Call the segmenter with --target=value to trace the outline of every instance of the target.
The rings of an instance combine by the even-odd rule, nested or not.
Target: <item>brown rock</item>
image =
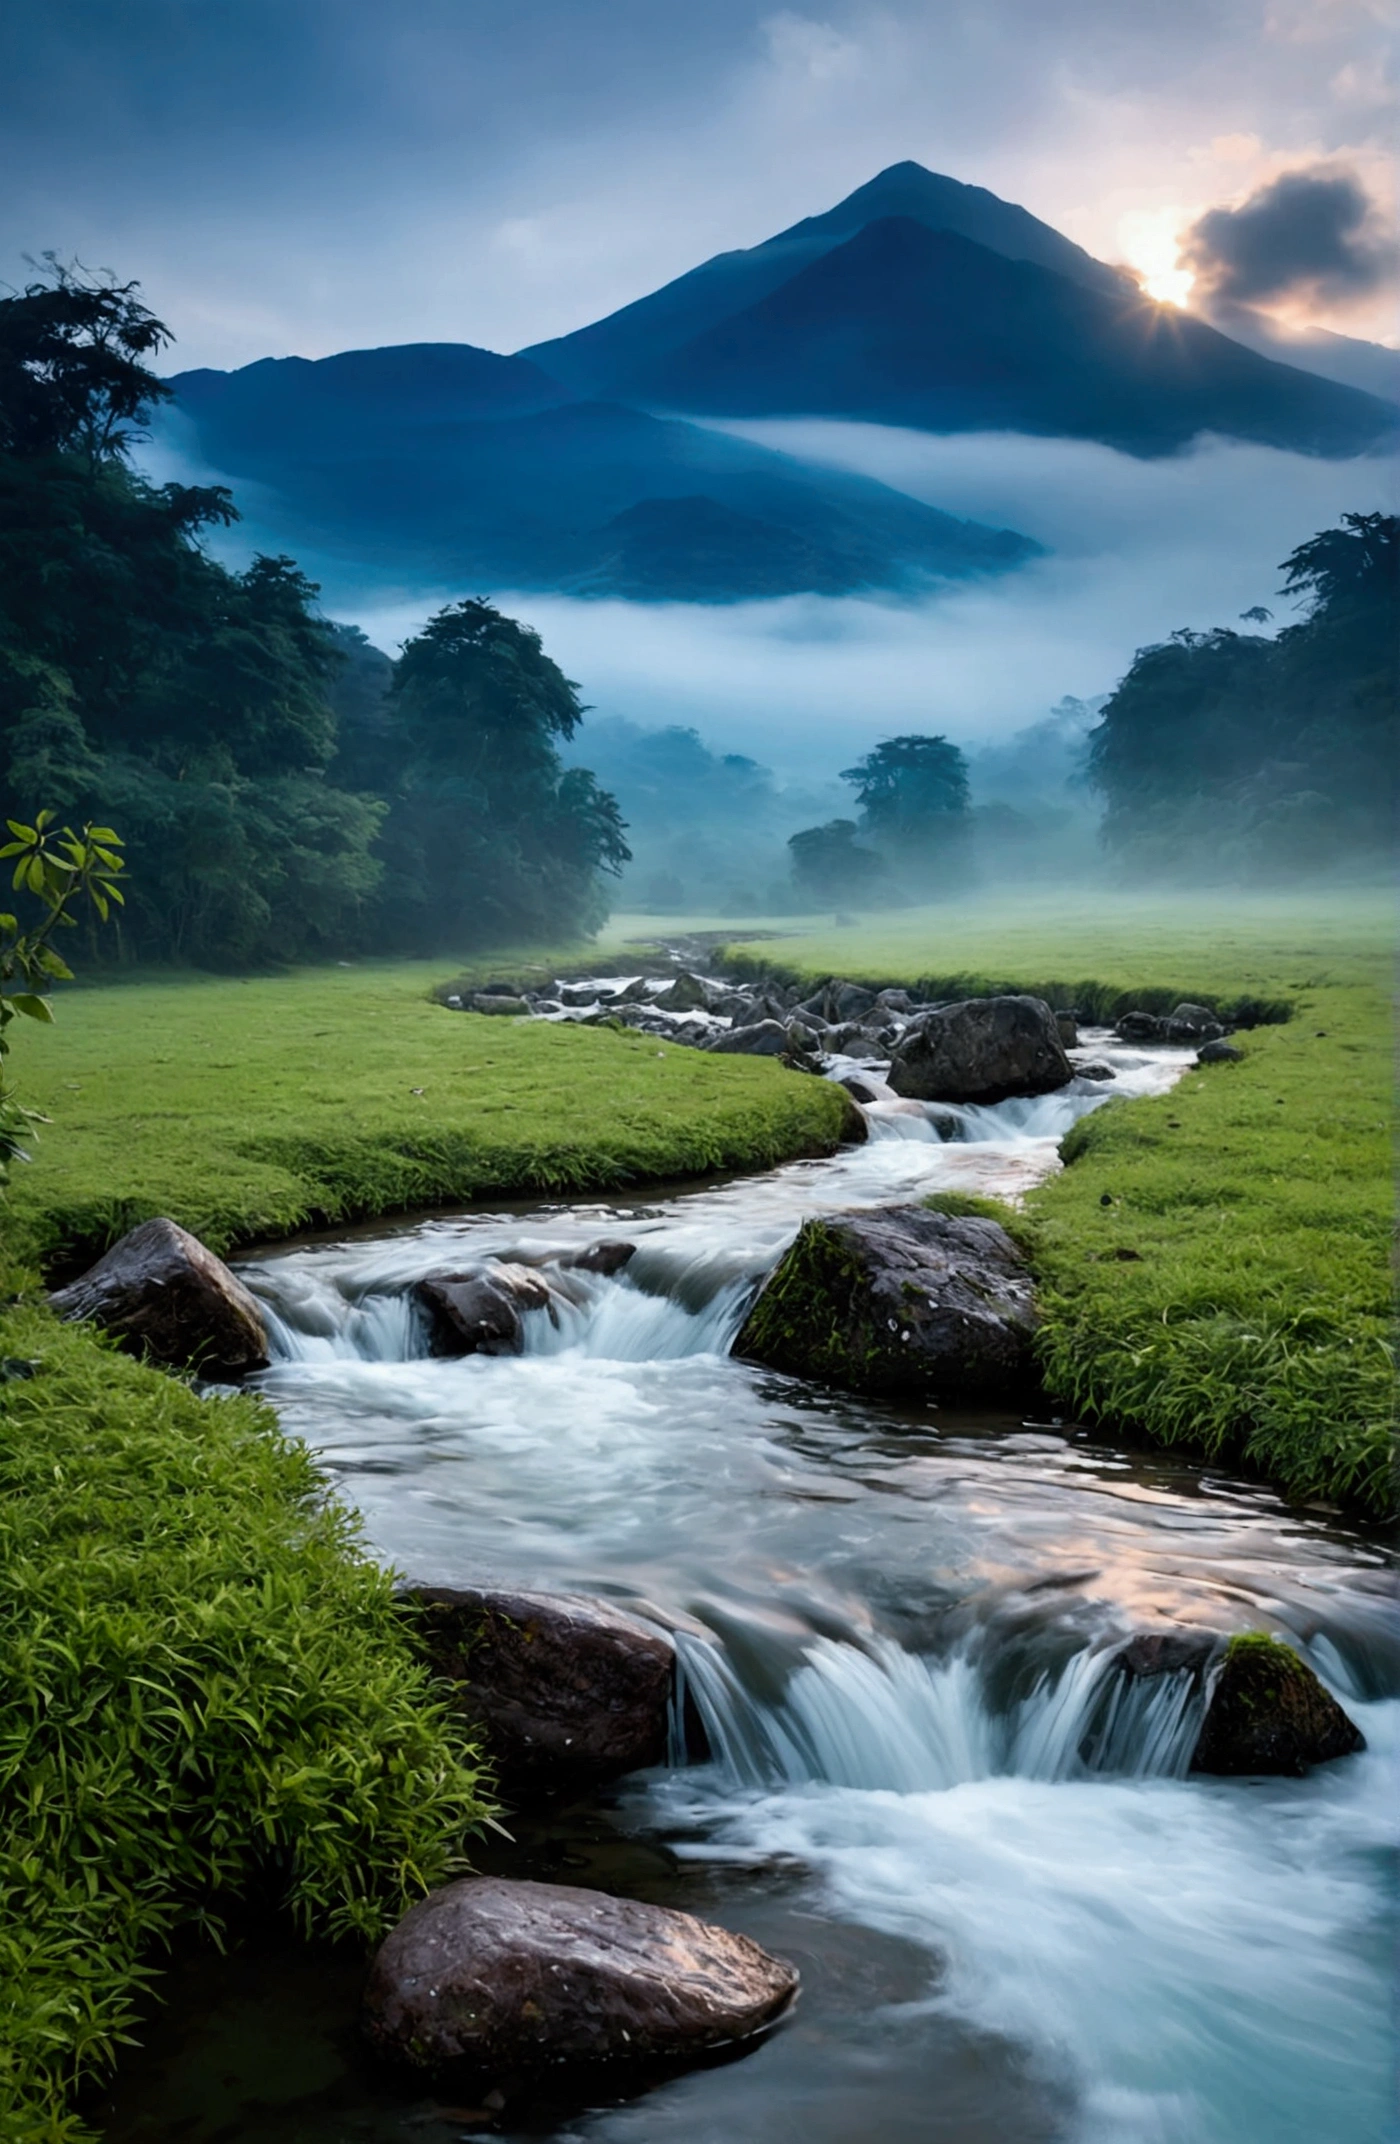
[[[578,1888],[492,1878],[468,1878],[435,1892],[411,1910],[383,1944],[373,1964],[364,2000],[364,2030],[379,2052],[430,2072],[456,2062],[491,2071],[548,2063],[685,2059],[745,2039],[767,2026],[790,2003],[798,1982],[796,1971],[749,1940],[674,1910]]]
[[[676,1658],[670,1641],[609,1604],[589,1598],[451,1588],[417,1588],[403,1597],[418,1607],[415,1628],[434,1670],[457,1685],[457,1705],[482,1731],[507,1799],[519,1804],[582,1791],[608,1779],[664,1760]]]
[[[502,1262],[474,1274],[430,1276],[416,1283],[415,1292],[430,1314],[432,1352],[438,1356],[458,1357],[478,1353],[490,1355],[519,1354],[523,1349],[522,1315],[528,1310],[553,1307],[549,1284],[536,1272],[521,1264]]]
[[[50,1295],[50,1305],[63,1320],[89,1319],[119,1336],[124,1347],[167,1367],[195,1368],[208,1377],[235,1377],[267,1366],[267,1334],[262,1312],[255,1298],[229,1268],[192,1235],[166,1217],[148,1221],[126,1235],[76,1281]]]
[[[1191,1764],[1191,1771],[1225,1776],[1254,1775],[1302,1776],[1314,1765],[1365,1749],[1364,1736],[1303,1660],[1289,1646],[1263,1633],[1250,1633],[1231,1639],[1215,1681]]]

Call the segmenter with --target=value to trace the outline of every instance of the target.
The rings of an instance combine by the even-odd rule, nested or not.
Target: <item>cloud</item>
[[[1181,256],[1211,300],[1229,305],[1268,305],[1291,299],[1331,306],[1367,297],[1396,277],[1395,239],[1355,173],[1345,168],[1317,166],[1285,172],[1255,191],[1238,207],[1214,207],[1199,218],[1186,235]]]

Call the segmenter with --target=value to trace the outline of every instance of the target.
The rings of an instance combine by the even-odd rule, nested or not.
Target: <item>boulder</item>
[[[1167,1021],[1161,1016],[1139,1010],[1133,1010],[1121,1016],[1115,1025],[1114,1032],[1118,1039],[1128,1044],[1141,1045],[1164,1042],[1167,1038]]]
[[[766,1056],[783,1056],[790,1048],[786,1026],[778,1020],[766,1018],[754,1024],[718,1032],[707,1046],[714,1052]]]
[[[447,1357],[518,1354],[523,1351],[523,1314],[529,1310],[553,1308],[550,1287],[539,1273],[524,1265],[502,1261],[476,1273],[427,1276],[415,1285],[414,1294],[430,1315],[432,1354]]]
[[[751,1024],[757,1016],[756,999],[753,993],[737,990],[732,990],[718,994],[712,1002],[711,1009],[716,1015],[726,1018],[737,1024]]]
[[[1198,1051],[1196,1061],[1197,1065],[1205,1066],[1214,1064],[1243,1062],[1245,1052],[1220,1038],[1205,1042]]]
[[[1036,1095],[1066,1086],[1074,1075],[1050,1008],[1044,1002],[1031,996],[1009,995],[963,1001],[931,1010],[912,1023],[894,1050],[888,1081],[898,1094],[923,1100],[992,1103],[1014,1095]]]
[[[1034,1387],[1032,1343],[1036,1320],[1031,1283],[1022,1256],[999,1223],[979,1217],[954,1217],[914,1206],[807,1221],[752,1305],[733,1352],[779,1370],[862,1392],[991,1399],[1016,1397]]]
[[[1303,1776],[1313,1765],[1358,1752],[1366,1747],[1362,1733],[1302,1659],[1288,1645],[1261,1632],[1232,1637],[1215,1676],[1205,1716],[1191,1762],[1192,1772],[1226,1776],[1255,1775]]]
[[[1208,1040],[1219,1036],[1225,1031],[1216,1014],[1209,1008],[1188,1001],[1177,1005],[1167,1017],[1167,1032],[1173,1041]]]
[[[1077,1015],[1071,1010],[1056,1009],[1054,1017],[1061,1042],[1067,1051],[1077,1047],[1079,1042]]]
[[[1104,1061],[1094,1060],[1089,1062],[1077,1064],[1074,1068],[1075,1076],[1098,1082],[1113,1081],[1117,1076],[1115,1069]]]
[[[686,1012],[709,1009],[710,989],[703,980],[689,971],[682,970],[671,985],[652,1001],[662,1010],[673,1012]]]
[[[859,1020],[877,1003],[877,993],[868,987],[849,982],[837,982],[832,985],[830,991],[833,1019],[839,1022]]]
[[[502,1016],[520,1016],[528,1014],[532,1008],[522,996],[478,992],[473,994],[470,1008],[480,1014]]]
[[[197,1369],[206,1377],[229,1378],[267,1367],[267,1330],[258,1302],[231,1270],[196,1238],[168,1218],[156,1218],[129,1232],[80,1278],[49,1296],[50,1306],[64,1320],[91,1320],[118,1336],[123,1346],[164,1366]]]
[[[664,1761],[676,1661],[671,1641],[606,1602],[589,1598],[454,1588],[417,1588],[402,1597],[415,1606],[415,1632],[435,1671],[457,1686],[456,1706],[482,1731],[507,1800],[517,1804],[583,1792],[603,1781]]]
[[[454,2063],[489,2073],[563,2063],[683,2061],[743,2041],[769,2025],[790,2004],[799,1980],[795,1969],[748,1940],[679,1911],[568,1886],[477,1876],[451,1884],[418,1903],[384,1941],[371,1967],[362,2014],[366,2035],[379,2053],[431,2073]]]

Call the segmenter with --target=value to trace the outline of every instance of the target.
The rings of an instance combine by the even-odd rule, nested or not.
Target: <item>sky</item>
[[[25,255],[49,250],[138,279],[179,338],[171,364],[233,366],[257,358],[412,340],[464,340],[507,351],[584,324],[727,247],[750,244],[837,199],[904,156],[1022,203],[1104,259],[1132,262],[1170,297],[1262,305],[1283,319],[1396,342],[1395,289],[1384,246],[1394,214],[1391,0],[895,0],[775,8],[739,0],[48,0],[0,14],[0,72],[8,107],[0,148],[0,277],[22,281]],[[1279,257],[1306,223],[1311,261]],[[1301,173],[1310,197],[1288,196]]]

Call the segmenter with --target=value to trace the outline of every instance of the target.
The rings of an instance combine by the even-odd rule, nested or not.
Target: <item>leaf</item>
[[[18,1011],[26,1016],[46,1024],[53,1024],[53,1013],[48,1001],[39,995],[30,993],[19,993],[9,995],[9,1003]]]

